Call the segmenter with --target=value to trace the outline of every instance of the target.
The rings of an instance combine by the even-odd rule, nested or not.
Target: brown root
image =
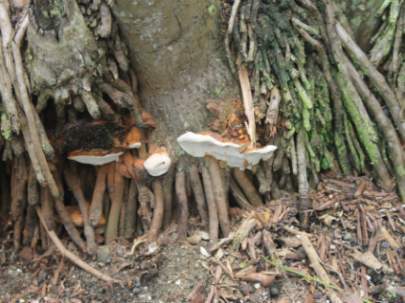
[[[39,208],[36,209],[39,218],[40,218],[41,223],[49,237],[55,245],[62,255],[69,259],[70,261],[91,274],[100,279],[110,283],[113,282],[119,282],[118,280],[114,279],[92,267],[87,263],[82,260],[77,256],[65,248],[65,247],[56,234],[53,230],[49,230]]]
[[[108,167],[108,165],[97,168],[97,174],[96,183],[93,192],[92,199],[89,212],[89,220],[91,225],[95,227],[98,223],[101,217],[103,209],[103,199],[106,187],[106,178]]]
[[[162,180],[163,185],[164,203],[165,203],[164,210],[164,227],[167,227],[170,223],[172,219],[173,194],[174,173],[174,169],[170,169],[168,173],[163,177],[163,182]]]
[[[10,194],[9,185],[6,176],[6,168],[4,164],[0,163],[0,216],[3,217],[7,216],[9,209]]]
[[[87,248],[88,252],[92,254],[96,252],[97,247],[95,241],[95,235],[94,230],[89,221],[88,210],[89,204],[86,200],[83,193],[79,180],[78,175],[73,173],[72,169],[64,169],[66,183],[72,192],[79,205],[80,211],[83,219],[84,231],[87,243]]]
[[[211,244],[216,243],[218,240],[219,229],[218,214],[217,207],[214,194],[213,187],[210,174],[207,167],[206,168],[203,164],[202,169],[202,175],[205,192],[206,199],[208,208],[208,221],[210,241]]]
[[[300,220],[303,227],[309,227],[309,221],[308,210],[310,209],[311,205],[309,198],[309,187],[307,175],[307,166],[305,145],[303,132],[299,132],[297,136],[297,148],[298,170],[298,183],[299,191],[300,203],[298,208],[300,212]]]
[[[41,192],[40,196],[41,200],[41,211],[43,215],[45,221],[47,225],[50,229],[54,230],[56,225],[54,213],[53,208],[54,210],[54,202],[49,192],[49,188],[41,188]]]
[[[152,215],[151,206],[153,203],[154,198],[153,194],[150,189],[146,186],[142,184],[138,184],[138,198],[139,206],[137,212],[138,215],[140,219],[140,224],[142,227],[144,232],[145,232],[149,229],[152,219]]]
[[[58,200],[60,193],[53,177],[41,146],[41,140],[36,121],[36,117],[37,113],[33,106],[29,96],[25,81],[25,75],[23,62],[20,50],[20,46],[24,35],[28,25],[28,15],[24,17],[24,18],[19,28],[16,33],[14,41],[12,43],[12,48],[15,66],[15,81],[14,85],[16,92],[17,98],[23,110],[27,120],[28,129],[27,133],[31,140],[33,149],[33,153],[30,154],[39,164],[44,175],[46,182],[49,187],[53,197]]]
[[[177,201],[179,215],[178,216],[177,231],[178,235],[178,239],[185,239],[187,234],[188,216],[189,216],[188,201],[186,190],[186,180],[185,173],[182,168],[178,168],[175,179],[175,186]]]
[[[232,177],[230,181],[230,186],[231,192],[232,194],[239,206],[243,209],[249,210],[253,209],[253,207],[242,192],[241,190]]]
[[[148,237],[150,241],[155,241],[157,238],[163,224],[164,212],[164,201],[163,190],[162,186],[161,181],[157,179],[153,183],[154,203],[154,207],[152,220],[150,228],[148,233]]]
[[[23,221],[24,221],[22,217],[18,217],[13,223],[14,232],[13,233],[13,238],[14,248],[15,250],[19,250],[21,246],[21,241],[23,225]]]
[[[233,171],[233,175],[236,181],[237,182],[249,201],[252,206],[258,207],[263,206],[263,202],[262,199],[257,191],[255,186],[244,171],[242,171],[239,169],[234,169]]]
[[[124,237],[126,226],[125,228],[126,220],[126,216],[128,204],[129,186],[130,186],[129,181],[130,180],[124,179],[124,184],[123,197],[122,199],[123,201],[120,213],[119,226],[119,237]]]
[[[196,165],[192,165],[190,168],[189,172],[189,176],[192,189],[195,201],[196,201],[197,207],[203,226],[207,227],[208,225],[208,217],[203,189],[198,169]]]
[[[219,224],[221,228],[224,237],[228,236],[230,229],[230,222],[228,212],[228,203],[226,195],[222,177],[221,170],[218,163],[215,159],[210,157],[206,157],[206,159],[212,183],[213,187],[213,190],[216,202],[218,212]]]
[[[106,230],[105,239],[106,243],[108,244],[115,240],[118,235],[118,231],[120,212],[122,205],[124,185],[124,179],[119,172],[115,164],[110,168],[108,175],[108,186],[111,203],[111,206],[108,218]]]
[[[86,245],[82,238],[81,238],[80,234],[78,230],[73,223],[66,208],[63,201],[63,197],[62,197],[58,199],[54,199],[55,208],[61,221],[70,237],[77,246],[84,252],[86,252]],[[63,188],[61,184],[61,180],[57,179],[58,184],[59,188]],[[51,230],[53,230],[54,229],[50,226],[46,225],[48,228],[52,228]]]
[[[29,205],[28,205],[25,218],[25,221],[23,233],[23,242],[22,242],[24,246],[29,246],[33,238],[35,229],[36,229],[37,225],[37,219],[35,210],[35,206]]]
[[[27,200],[29,205],[31,206],[35,206],[39,204],[39,191],[37,181],[35,177],[35,173],[32,167],[33,166],[30,166],[28,174],[27,194]]]
[[[23,225],[23,216],[26,205],[26,199],[25,192],[26,194],[27,174],[25,160],[23,156],[21,156],[14,160],[11,179],[11,216],[14,226],[14,240],[14,248],[19,249],[21,244],[21,240]]]
[[[13,165],[11,179],[11,208],[10,212],[12,220],[18,220],[22,215],[24,211],[25,196],[27,180],[27,176],[26,163],[24,157],[20,156],[13,161]]]
[[[137,216],[136,216],[138,204],[137,201],[137,188],[136,184],[132,179],[130,182],[128,196],[127,206],[125,220],[125,228],[124,237],[127,238],[131,238],[135,235],[137,219]]]

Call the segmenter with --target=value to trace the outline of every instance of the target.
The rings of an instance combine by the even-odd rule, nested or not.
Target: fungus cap
[[[107,164],[109,163],[118,161],[120,156],[124,153],[122,152],[114,152],[98,150],[93,150],[87,151],[77,150],[79,151],[74,151],[69,153],[67,157],[70,161],[71,160],[84,164],[93,165],[95,166]]]
[[[167,152],[163,151],[162,152],[158,152],[154,153],[147,158],[144,162],[144,166],[149,175],[153,176],[155,177],[160,176],[168,172],[169,169],[171,164],[171,160]]]
[[[225,162],[231,167],[236,167],[242,170],[247,169],[245,168],[251,169],[262,160],[268,160],[277,148],[276,146],[270,145],[260,148],[249,148],[243,151],[244,146],[233,142],[225,142],[221,141],[210,134],[200,134],[191,132],[187,132],[177,138],[177,141],[184,151],[195,157],[211,156],[217,159]]]

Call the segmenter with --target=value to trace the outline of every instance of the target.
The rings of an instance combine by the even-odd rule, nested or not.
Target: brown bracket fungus
[[[107,136],[108,143],[102,141],[101,138],[92,138],[90,134],[86,134],[87,141],[83,147],[96,147],[88,150],[81,149],[75,150],[68,153],[68,159],[84,164],[100,166],[97,171],[97,178],[89,213],[87,217],[92,226],[96,225],[99,221],[102,215],[102,203],[105,192],[109,193],[111,205],[106,224],[106,228],[105,237],[106,243],[110,243],[118,237],[118,226],[125,199],[124,194],[126,183],[125,178],[133,179],[137,183],[141,184],[152,177],[158,177],[168,172],[171,164],[171,160],[167,152],[164,148],[155,149],[145,160],[134,155],[130,150],[141,147],[143,135],[141,130],[133,126],[132,128],[124,134],[121,130],[112,132],[108,129],[104,129],[102,134]],[[154,211],[154,222],[152,235],[154,239],[162,224],[163,212],[163,208],[161,207]],[[76,147],[80,147],[80,143],[84,141],[75,140]],[[159,185],[156,179],[154,185],[159,193]],[[159,200],[161,205],[163,205],[163,200]]]
[[[120,157],[127,150],[140,148],[144,140],[142,130],[136,127],[131,127],[129,130],[110,122],[98,121],[89,123],[81,124],[72,126],[65,131],[64,140],[65,150],[68,150],[67,158],[80,163],[99,166],[118,161]]]

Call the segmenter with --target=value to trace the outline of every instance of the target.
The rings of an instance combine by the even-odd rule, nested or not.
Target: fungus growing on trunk
[[[223,141],[222,138],[214,133],[199,133],[187,132],[176,139],[181,147],[189,154],[195,157],[200,157],[211,156],[218,160],[224,161],[229,167],[239,168],[240,170],[251,169],[262,160],[268,160],[277,148],[275,145],[269,145],[259,148],[255,148],[235,143],[231,141],[227,142]]]
[[[167,173],[171,165],[171,160],[168,153],[165,148],[160,148],[155,151],[145,160],[144,165],[145,168],[149,175],[156,177],[164,174]]]
[[[65,152],[70,153],[78,150],[89,151],[93,150],[114,151],[122,151],[130,149],[139,148],[145,140],[142,130],[136,127],[124,127],[116,123],[104,121],[95,121],[93,122],[86,122],[76,123],[66,128],[63,133],[63,148]]]
[[[99,150],[92,150],[88,151],[82,150],[78,150],[72,152],[68,154],[67,158],[74,161],[78,162],[82,164],[94,165],[98,166],[107,164],[113,162],[118,162],[119,158],[123,153],[122,151],[116,152],[107,151]]]
[[[106,225],[105,241],[109,243],[117,238],[119,221],[125,216],[125,190],[127,183],[124,178],[132,179],[139,184],[149,183],[153,177],[158,177],[168,172],[172,161],[164,148],[155,149],[144,157],[137,156],[130,150],[141,148],[144,136],[141,129],[132,126],[129,130],[113,123],[97,121],[85,124],[75,125],[65,131],[65,148],[68,152],[66,158],[80,163],[97,166],[97,177],[89,212],[83,210],[81,217],[89,226],[94,227],[98,224],[102,217],[103,199],[107,191],[111,204]],[[152,234],[155,239],[162,224],[163,207],[159,207],[156,211]],[[159,195],[159,185],[156,179],[155,186]],[[153,122],[151,116],[145,115],[145,119]],[[158,200],[162,206],[163,199]]]
[[[203,177],[205,185],[206,199],[210,203],[209,208],[209,226],[211,241],[215,242],[217,238],[217,228],[218,222],[224,236],[228,235],[230,231],[229,214],[228,216],[227,185],[224,179],[224,175],[217,160],[225,162],[227,166],[235,169],[234,175],[238,176],[237,180],[244,193],[248,193],[249,202],[253,206],[261,206],[262,202],[258,193],[256,193],[248,177],[243,171],[246,169],[251,169],[262,160],[268,160],[276,149],[277,147],[273,145],[268,145],[264,147],[255,147],[249,142],[242,144],[238,141],[226,140],[221,136],[215,133],[209,132],[199,133],[187,132],[179,137],[177,141],[185,152],[195,157],[205,157],[206,167],[203,171]],[[212,209],[212,198],[211,190],[214,196],[216,210]]]
[[[96,122],[76,124],[65,130],[64,139],[64,149],[68,151],[67,156],[68,159],[84,164],[95,165],[104,165],[113,162],[117,162],[127,149],[139,149],[144,141],[142,130],[136,127],[132,127],[128,130],[114,123],[101,121]]]

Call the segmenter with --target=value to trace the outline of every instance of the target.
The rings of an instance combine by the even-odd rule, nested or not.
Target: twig
[[[103,273],[94,268],[74,254],[71,251],[67,250],[59,238],[53,230],[49,230],[39,208],[35,208],[42,225],[46,231],[49,237],[63,256],[67,258],[79,267],[98,278],[109,283],[119,283],[122,281],[115,279],[111,278],[110,276]]]
[[[234,234],[233,241],[233,246],[235,250],[238,250],[241,243],[248,237],[250,233],[258,224],[258,223],[257,219],[253,218],[249,218],[245,220],[244,220],[240,226]]]
[[[231,15],[229,19],[228,26],[225,38],[225,48],[229,65],[230,68],[233,73],[237,72],[236,71],[234,61],[233,62],[232,55],[230,45],[230,40],[233,30],[235,23],[235,21],[239,7],[241,3],[241,0],[235,0],[233,4],[231,12]]]
[[[250,84],[248,70],[242,63],[238,70],[240,84],[242,93],[244,108],[246,117],[248,121],[247,126],[247,131],[249,135],[252,147],[256,145],[256,127],[254,110],[252,93]]]
[[[199,281],[193,289],[191,293],[189,294],[187,298],[187,302],[192,303],[203,303],[204,301],[203,297],[204,295],[204,285],[202,281]]]
[[[305,272],[299,270],[295,268],[284,265],[280,260],[273,258],[269,260],[270,264],[271,264],[277,268],[278,270],[286,273],[293,274],[304,279],[305,281],[310,282],[314,282],[319,284],[326,288],[330,288],[338,290],[340,289],[335,286],[336,285],[330,284],[316,276],[311,275]]]
[[[378,271],[382,269],[385,273],[393,273],[392,269],[386,265],[382,263],[374,256],[372,252],[368,251],[364,253],[361,253],[361,252],[354,249],[352,256],[355,260],[368,267],[376,271]]]
[[[311,263],[311,266],[319,277],[328,285],[333,285],[333,284],[324,268],[322,267],[320,259],[316,251],[308,237],[307,234],[293,229],[289,227],[284,226],[285,230],[295,235],[299,238],[304,249]],[[326,287],[325,291],[333,303],[342,303],[342,301],[334,290]]]

